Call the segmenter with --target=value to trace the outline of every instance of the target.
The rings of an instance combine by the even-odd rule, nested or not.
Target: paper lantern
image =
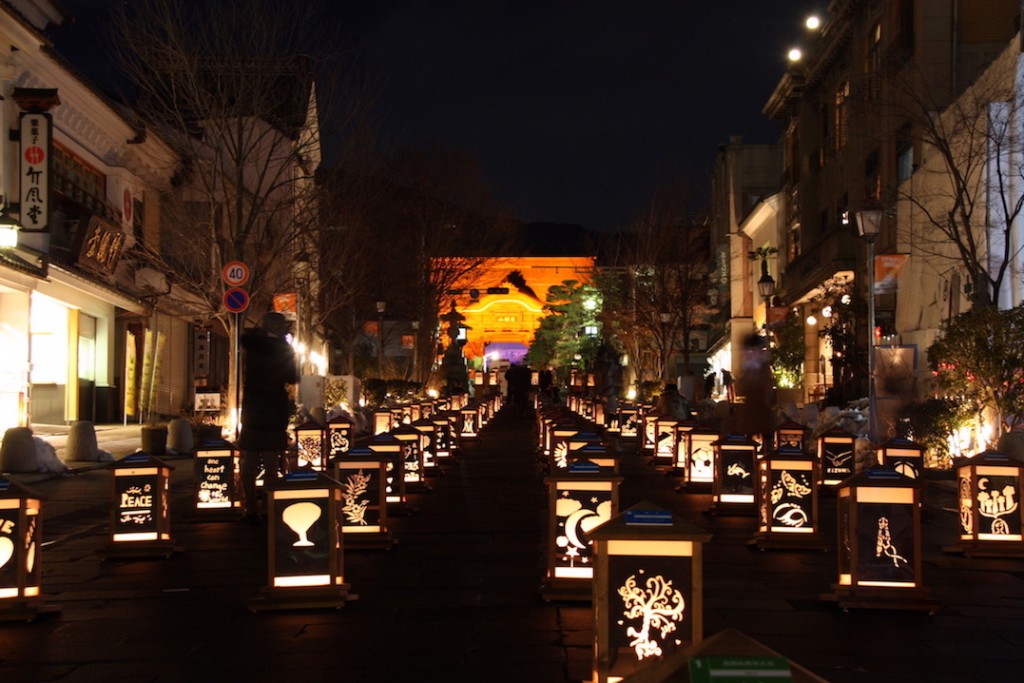
[[[435,455],[439,464],[449,460],[453,454],[453,430],[450,417],[448,411],[437,411],[432,413],[430,419],[435,427]]]
[[[756,514],[755,500],[757,468],[756,464],[757,442],[744,434],[730,434],[714,442],[715,474],[712,484],[712,504],[710,509],[711,513]]]
[[[459,420],[458,437],[460,440],[465,439],[471,439],[477,437],[478,427],[478,412],[475,405],[466,405],[459,409]]]
[[[822,598],[839,602],[840,607],[934,610],[934,603],[928,599],[922,584],[921,567],[921,486],[918,481],[904,476],[888,468],[875,466],[845,480],[837,489],[838,553],[838,582],[832,586],[834,592]]]
[[[618,412],[619,416],[619,432],[621,437],[627,439],[638,438],[640,417],[639,408],[633,404],[623,404]]]
[[[342,487],[337,481],[320,472],[302,469],[288,474],[268,487],[268,583],[260,597],[249,602],[251,611],[309,608],[339,608],[345,605],[349,589],[344,579],[342,538],[339,523],[342,505]]]
[[[403,460],[403,476],[407,493],[421,493],[430,489],[425,480],[424,451],[423,447],[425,439],[423,433],[409,425],[405,425],[391,431],[391,435],[402,443],[401,453]]]
[[[335,459],[339,457],[343,457],[352,448],[354,439],[354,424],[350,418],[340,415],[327,422],[327,433],[327,452],[329,459]]]
[[[340,519],[345,547],[349,549],[389,549],[394,541],[389,528],[387,498],[387,460],[382,456],[373,454],[367,446],[350,449],[346,457],[333,460],[333,478],[341,485],[341,496]]]
[[[949,552],[958,552],[969,556],[1024,557],[1024,515],[1020,503],[1021,490],[1024,485],[1024,466],[1002,453],[987,451],[968,459],[959,460],[955,467],[958,481],[960,530],[957,544],[943,549]]]
[[[878,450],[879,457],[881,464],[911,478],[918,478],[923,471],[925,447],[903,437],[895,437],[883,443]]]
[[[600,683],[619,680],[703,640],[702,547],[712,537],[708,533],[674,516],[668,511],[645,502],[632,507],[590,533],[595,560],[593,603],[595,643],[593,680]]]
[[[698,425],[681,433],[682,441],[677,444],[677,450],[675,470],[682,473],[683,481],[677,490],[701,488],[710,489],[715,479],[715,444],[720,438],[719,431]]]
[[[237,518],[242,510],[244,496],[240,480],[240,454],[233,444],[222,440],[205,441],[196,449],[194,457],[194,512],[193,516],[194,520]]]
[[[855,447],[856,437],[848,431],[839,427],[835,427],[820,435],[817,441],[817,452],[821,467],[824,486],[834,487],[855,473]]]
[[[0,621],[30,621],[42,612],[61,611],[58,606],[41,604],[42,498],[30,489],[4,478],[0,478]]]
[[[797,449],[804,450],[805,446],[805,440],[809,430],[799,423],[792,420],[787,420],[777,427],[774,434],[774,448],[779,450],[790,449]]]
[[[308,421],[295,428],[294,432],[296,444],[295,461],[290,469],[294,470],[301,469],[311,469],[317,471],[327,471],[328,459],[325,449],[326,428],[314,421]]]
[[[759,519],[758,530],[753,541],[760,549],[824,549],[819,524],[818,498],[820,477],[818,460],[814,455],[806,453],[801,447],[790,446],[769,452],[758,463],[758,481],[759,489],[757,500]]]
[[[549,490],[547,561],[547,570],[541,593],[547,600],[590,600],[592,596],[593,562],[591,543],[586,534],[618,513],[618,488],[623,478],[601,474],[599,465],[581,459],[545,480]]]
[[[653,406],[645,405],[639,415],[640,435],[640,449],[642,454],[653,456],[656,444],[657,434],[657,421],[659,417],[654,410]]]
[[[367,445],[372,452],[383,457],[386,463],[386,500],[392,510],[403,509],[407,506],[407,498],[404,471],[405,464],[403,442],[389,433],[375,436]]]
[[[571,438],[578,434],[581,430],[580,426],[575,423],[558,423],[550,427],[551,438],[549,469],[553,470],[558,469],[565,469],[568,465],[569,443]]]
[[[113,473],[112,484],[111,535],[107,546],[98,552],[103,558],[132,557],[169,557],[179,550],[174,544],[170,530],[169,479],[173,467],[159,459],[140,451],[124,458],[110,466]]]
[[[379,408],[373,412],[373,434],[377,435],[389,432],[392,428],[393,424],[393,417],[390,409],[384,408]]]
[[[437,454],[437,425],[431,420],[424,417],[413,422],[410,426],[421,434],[421,454],[423,466],[423,472],[424,476],[430,476],[436,474],[438,465]]]
[[[676,428],[681,421],[670,415],[660,415],[655,418],[654,427],[653,464],[671,467],[676,458],[677,444],[677,433]]]

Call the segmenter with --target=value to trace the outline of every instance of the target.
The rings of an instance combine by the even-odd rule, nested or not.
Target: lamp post
[[[865,240],[867,247],[868,321],[868,394],[869,402],[868,437],[872,444],[877,444],[879,438],[878,429],[878,421],[874,375],[875,363],[874,353],[875,339],[875,304],[874,287],[875,275],[874,252],[874,240],[880,231],[883,215],[882,210],[872,209],[864,209],[856,213],[858,234]]]
[[[386,301],[382,300],[376,300],[376,308],[378,315],[378,375],[380,379],[384,379],[383,371],[384,359],[383,336],[383,318],[386,308]]]
[[[768,271],[768,267],[767,260],[761,260],[761,276],[757,282],[758,291],[765,303],[765,339],[766,347],[770,346],[768,337],[769,333],[769,314],[771,303],[771,299],[774,295],[776,287],[776,283]]]

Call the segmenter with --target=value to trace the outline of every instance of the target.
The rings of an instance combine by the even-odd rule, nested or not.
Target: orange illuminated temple
[[[590,282],[595,260],[590,257],[519,257],[490,259],[484,271],[475,273],[472,278],[458,283],[444,309],[454,303],[459,313],[465,316],[464,324],[470,328],[464,354],[469,361],[483,357],[491,344],[500,345],[504,349],[515,349],[520,346],[523,354],[529,346],[542,317],[548,289],[569,280],[583,284]],[[511,360],[522,360],[521,353]]]

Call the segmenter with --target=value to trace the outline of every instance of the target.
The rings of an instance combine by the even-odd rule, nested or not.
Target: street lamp
[[[883,211],[876,209],[864,209],[856,213],[859,236],[865,240],[867,246],[868,312],[868,388],[869,406],[868,436],[873,445],[878,443],[878,421],[874,373],[875,365],[874,351],[875,341],[875,304],[874,287],[875,275],[874,252],[874,240],[880,231],[883,215]]]
[[[386,301],[382,300],[376,300],[376,308],[378,315],[378,375],[382,380],[384,377],[383,371],[384,359],[383,336],[383,318],[386,308]]]
[[[765,303],[765,336],[766,346],[768,343],[768,331],[769,313],[771,304],[771,300],[774,295],[776,288],[776,283],[768,271],[768,265],[766,260],[761,260],[761,276],[757,282],[758,291]]]

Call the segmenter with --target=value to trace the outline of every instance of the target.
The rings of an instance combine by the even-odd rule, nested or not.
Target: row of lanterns
[[[250,607],[254,610],[300,607],[341,607],[349,591],[343,575],[343,545],[350,548],[388,548],[393,542],[388,525],[388,513],[409,508],[408,493],[428,490],[427,477],[455,454],[469,431],[475,434],[500,406],[498,399],[451,408],[447,400],[421,404],[418,418],[407,423],[395,413],[387,431],[374,435],[365,446],[354,446],[353,422],[339,417],[322,426],[308,422],[295,429],[296,448],[285,476],[262,482],[267,494],[268,538],[268,585]],[[171,464],[140,451],[113,464],[110,536],[98,553],[103,558],[169,557],[178,551],[171,534],[170,489]],[[57,608],[40,603],[41,498],[26,487],[0,477],[0,619],[24,620]],[[217,441],[205,443],[195,451],[192,521],[212,521],[239,518],[241,512],[240,455],[232,443]]]
[[[636,420],[638,447],[646,447],[654,461],[683,474],[687,484],[708,483],[695,477],[689,465],[697,458],[709,460],[713,513],[756,514],[759,520],[753,544],[762,548],[823,549],[818,512],[818,494],[822,489],[835,492],[839,527],[838,577],[830,592],[821,597],[845,607],[936,610],[923,585],[921,567],[921,475],[924,448],[905,438],[892,439],[879,448],[880,464],[854,472],[855,436],[837,428],[820,436],[814,454],[803,449],[807,430],[795,422],[782,425],[775,434],[774,449],[761,456],[760,443],[743,435],[720,435],[696,426],[638,411],[618,420],[618,425]],[[539,446],[548,468],[549,518],[546,577],[541,591],[548,600],[593,600],[597,642],[594,681],[616,680],[649,664],[642,660],[700,642],[700,547],[709,535],[646,503],[618,515],[618,452],[602,466],[591,460],[607,455],[610,430],[592,422],[570,402],[571,412],[553,408],[538,413]],[[1019,505],[1019,492],[1024,484],[1024,465],[990,451],[960,463],[957,469],[960,523],[959,539],[945,551],[974,555],[1024,557],[1024,514]],[[674,443],[673,448],[658,448],[662,442]],[[630,619],[643,618],[642,629]]]

